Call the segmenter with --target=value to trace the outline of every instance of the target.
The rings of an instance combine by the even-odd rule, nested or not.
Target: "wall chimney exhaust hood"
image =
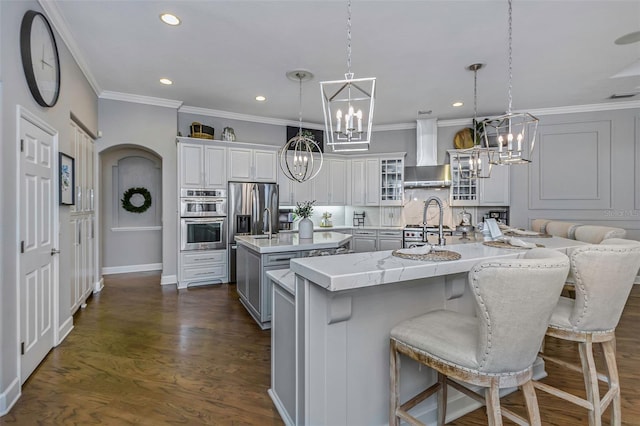
[[[451,180],[450,165],[437,165],[437,119],[418,119],[416,129],[416,153],[417,165],[414,167],[405,167],[404,172],[404,188],[412,188],[446,187],[451,185]]]

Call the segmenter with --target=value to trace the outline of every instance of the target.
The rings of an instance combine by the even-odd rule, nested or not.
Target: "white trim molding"
[[[102,91],[99,95],[100,99],[114,100],[141,104],[179,109],[183,103],[183,101],[147,96],[111,91]]]
[[[114,227],[109,229],[113,232],[129,232],[150,231],[160,231],[162,230],[162,226],[145,226],[143,227]]]
[[[94,284],[94,288],[93,293],[95,294],[101,292],[104,287],[104,281],[103,277],[99,277],[101,278]]]
[[[73,316],[70,315],[58,329],[58,340],[55,344],[54,346],[57,346],[64,341],[74,328],[73,321]]]
[[[162,263],[154,263],[152,264],[146,264],[130,265],[110,267],[103,267],[102,270],[103,275],[115,274],[136,272],[140,272],[157,271],[162,270]]]
[[[57,4],[55,1],[45,0],[38,0],[39,4],[45,12],[47,16],[67,47],[78,66],[88,81],[96,95],[99,95],[102,91],[97,81],[91,72],[89,67],[86,62],[68,27],[67,23],[59,9]]]
[[[167,285],[176,284],[178,283],[177,276],[178,275],[164,275],[164,273],[161,277],[161,285]]]
[[[11,409],[21,396],[21,387],[19,378],[15,377],[7,388],[0,393],[0,417],[6,415]]]
[[[244,121],[256,123],[267,124],[281,126],[293,126],[297,127],[300,123],[298,121],[252,115],[227,111],[218,110],[198,107],[185,106],[181,106],[178,111],[180,113],[191,114]],[[325,129],[324,124],[304,122],[301,125],[306,128],[321,130]]]

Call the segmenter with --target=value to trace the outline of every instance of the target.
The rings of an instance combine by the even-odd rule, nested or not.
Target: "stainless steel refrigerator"
[[[236,282],[236,252],[237,246],[235,240],[235,235],[260,235],[269,230],[267,222],[271,222],[272,233],[277,233],[279,226],[279,216],[278,212],[279,196],[278,185],[274,183],[240,182],[228,182],[228,234],[229,278],[230,282]],[[270,219],[268,214],[266,208],[270,210]]]

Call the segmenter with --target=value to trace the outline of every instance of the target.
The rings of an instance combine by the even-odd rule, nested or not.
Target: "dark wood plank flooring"
[[[88,308],[75,314],[75,328],[63,343],[51,352],[23,387],[23,394],[10,413],[0,419],[0,425],[70,424],[147,425],[173,424],[278,425],[282,423],[267,393],[270,381],[270,333],[259,329],[237,300],[235,285],[201,287],[177,292],[173,286],[159,287],[159,275],[154,272],[105,276],[105,290],[90,299]],[[617,331],[618,361],[621,376],[624,425],[640,425],[640,286],[635,286]],[[587,425],[586,410],[538,391],[543,424],[563,426]],[[549,364],[546,382],[583,395],[584,391],[581,376]],[[577,360],[577,351],[573,345],[548,339],[546,349],[548,353],[570,360]],[[486,425],[485,409],[479,409],[450,424],[455,425]],[[520,412],[524,410],[520,392],[502,399],[502,404]],[[603,424],[608,424],[608,412]]]

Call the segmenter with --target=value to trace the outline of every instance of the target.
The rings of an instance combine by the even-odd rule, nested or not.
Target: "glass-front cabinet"
[[[453,150],[449,151],[452,182],[450,193],[450,206],[508,206],[510,203],[510,179],[509,166],[493,166],[490,178],[479,179],[469,177],[469,166],[470,154]]]
[[[403,186],[404,158],[380,158],[380,174],[381,178],[380,205],[396,205],[401,206],[403,203],[403,194],[404,196]]]

